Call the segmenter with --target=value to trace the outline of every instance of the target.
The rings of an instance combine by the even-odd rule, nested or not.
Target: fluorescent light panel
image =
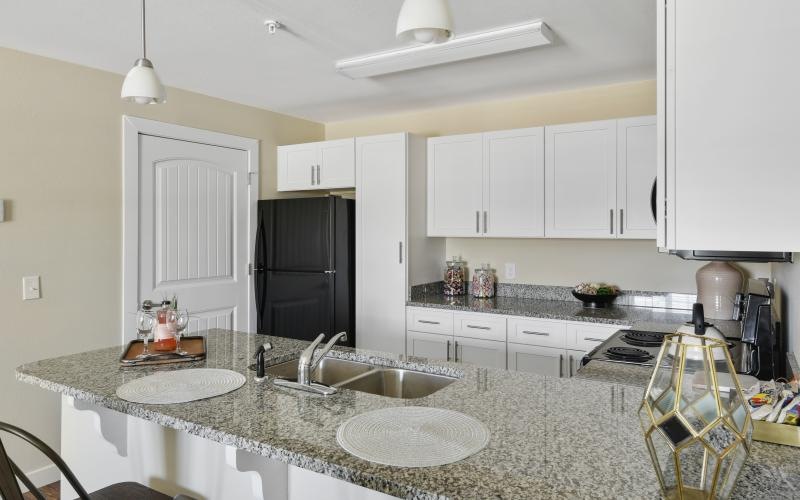
[[[336,70],[352,78],[365,78],[481,57],[509,52],[533,47],[552,44],[553,33],[543,21],[534,21],[527,23],[487,31],[458,36],[447,42],[439,44],[422,45],[340,60],[336,62]]]

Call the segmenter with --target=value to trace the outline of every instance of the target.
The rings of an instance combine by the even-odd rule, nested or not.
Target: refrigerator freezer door
[[[333,334],[333,313],[335,276],[330,274],[277,271],[265,271],[265,289],[263,295],[263,302],[259,304],[258,333],[310,341],[321,333],[325,333],[327,338]]]
[[[260,242],[264,249],[264,267],[268,270],[320,272],[334,269],[333,254],[334,204],[333,197],[275,200],[260,203],[260,218],[263,225],[263,238]]]

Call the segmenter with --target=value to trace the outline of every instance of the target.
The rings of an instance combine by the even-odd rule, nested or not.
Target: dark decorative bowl
[[[583,294],[572,290],[572,295],[583,303],[583,306],[589,308],[607,308],[619,295],[601,295]]]

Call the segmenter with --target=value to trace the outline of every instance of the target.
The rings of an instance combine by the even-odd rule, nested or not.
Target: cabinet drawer
[[[508,318],[508,342],[531,345],[559,348],[564,348],[566,344],[566,323],[562,321],[532,319]]]
[[[449,335],[453,334],[453,311],[440,310],[429,308],[407,308],[407,329],[415,331]]]
[[[465,337],[501,341],[505,342],[506,338],[506,318],[498,315],[482,314],[476,314],[456,312],[452,314],[454,321],[453,326],[455,335]]]
[[[591,350],[599,344],[609,338],[612,334],[621,329],[630,327],[619,325],[601,325],[589,323],[578,323],[572,322],[567,324],[567,348],[569,349],[586,352]]]

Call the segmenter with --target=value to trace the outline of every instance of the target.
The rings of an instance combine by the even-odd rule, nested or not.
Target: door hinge
[[[250,263],[248,265],[248,275],[252,275],[253,273],[253,265],[254,264]]]
[[[258,175],[258,172],[248,172],[247,175],[247,182],[248,186],[251,185],[251,180],[253,175]]]

